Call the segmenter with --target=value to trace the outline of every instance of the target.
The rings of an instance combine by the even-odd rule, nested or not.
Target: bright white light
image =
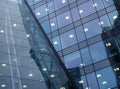
[[[1,33],[4,33],[4,30],[0,30]]]
[[[85,89],[92,89],[90,87],[86,87]]]
[[[52,78],[56,76],[53,74],[49,76]]]
[[[114,16],[113,17],[114,20],[118,18],[118,16],[116,15]]]
[[[21,87],[26,88],[27,88],[27,85],[24,85]]]
[[[51,26],[55,26],[55,23],[51,23]]]
[[[41,51],[45,50],[45,48],[42,48]]]
[[[62,0],[62,3],[66,3],[66,0]]]
[[[36,15],[38,15],[38,16],[42,14],[39,12],[37,12]]]
[[[56,41],[52,43],[55,45],[57,45],[59,43]]]
[[[18,26],[16,25],[18,24],[13,24],[14,27]]]
[[[65,87],[61,87],[60,89],[67,89]]]
[[[110,0],[105,0],[108,1]]]
[[[84,66],[86,65],[81,63],[80,66]]]
[[[1,66],[6,67],[4,66],[8,66],[5,64],[1,64]]]
[[[79,13],[82,14],[83,12],[83,10],[79,10]]]
[[[34,75],[31,73],[27,75],[30,77],[32,77]]]
[[[69,38],[73,38],[74,36],[75,35],[71,34],[70,33]]]
[[[43,71],[47,71],[47,68],[43,68]]]
[[[7,86],[4,84],[1,85],[2,89],[3,88]]]
[[[101,83],[104,85],[107,84],[107,81],[105,81]]]
[[[95,3],[94,2],[93,7],[97,7],[97,3]]]
[[[82,80],[78,82],[81,84],[85,82]]]
[[[86,28],[85,27],[84,32],[87,32],[88,30],[88,28]]]
[[[112,88],[107,88],[110,89]]]
[[[45,11],[48,11],[48,8],[46,8]]]
[[[105,23],[102,21],[98,23],[100,24],[98,25],[103,25]]]
[[[28,35],[27,33],[26,37],[30,37],[29,33]]]
[[[65,17],[66,21],[67,20],[71,18],[68,16]]]
[[[101,74],[97,74],[97,78],[101,77]]]
[[[120,70],[117,66],[116,70],[119,71]]]

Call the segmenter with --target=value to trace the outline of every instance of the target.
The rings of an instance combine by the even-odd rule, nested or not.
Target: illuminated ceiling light
[[[49,76],[52,78],[54,78],[56,76],[53,74]]]
[[[66,3],[66,0],[62,0],[62,3]]]
[[[30,37],[29,33],[28,35],[27,33],[26,37]]]
[[[47,68],[43,68],[43,71],[47,71]]]
[[[120,70],[117,66],[116,70],[119,71]]]
[[[34,75],[31,73],[27,75],[30,77],[32,77]]]
[[[78,84],[81,84],[85,82],[82,80],[78,82],[80,83]]]
[[[85,89],[92,89],[90,87],[86,87]]]
[[[97,78],[101,77],[101,74],[97,74]]]
[[[18,26],[16,25],[18,24],[13,24],[14,27]]]
[[[27,88],[27,85],[24,85],[21,87],[26,88]]]
[[[71,18],[68,16],[65,17],[66,21],[67,20]]]
[[[98,25],[103,25],[105,23],[102,21],[98,23],[100,24]]]
[[[85,66],[85,64],[81,63],[80,66]]]
[[[45,48],[42,48],[41,51],[45,50]]]
[[[42,14],[39,12],[36,13],[37,17],[38,16]]]
[[[51,26],[55,26],[55,23],[51,23]]]
[[[45,11],[48,11],[48,8],[46,8]]]
[[[60,89],[67,89],[65,87],[61,87]]]
[[[108,1],[110,0],[105,0]]]
[[[111,43],[106,43],[107,48],[109,46],[111,46]]]
[[[70,33],[69,38],[73,38],[74,36],[75,35],[71,34]]]
[[[79,10],[79,13],[82,14],[83,12],[83,10]]]
[[[52,43],[55,45],[57,45],[59,43],[56,41]]]
[[[1,85],[2,89],[3,88],[7,86],[4,84]]]
[[[112,88],[107,88],[110,89]]]
[[[107,84],[107,81],[105,81],[101,83],[104,85]]]
[[[88,30],[88,28],[86,28],[85,27],[84,32],[87,32]]]
[[[4,33],[4,30],[0,30],[1,33]]]
[[[1,64],[1,66],[5,67],[6,66],[8,65],[6,64]]]
[[[97,3],[95,3],[94,2],[93,7],[97,7]]]
[[[114,16],[113,17],[114,20],[118,18],[118,16],[116,15]]]

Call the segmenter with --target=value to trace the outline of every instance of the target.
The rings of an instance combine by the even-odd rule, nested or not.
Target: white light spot
[[[57,45],[59,43],[56,41],[52,43],[55,45]]]
[[[66,21],[67,20],[71,18],[68,16],[65,17]]]
[[[49,76],[52,78],[56,76],[53,74]]]
[[[97,3],[95,3],[94,2],[93,7],[97,7]]]
[[[55,23],[51,23],[51,26],[55,26]]]
[[[107,84],[107,81],[105,81],[101,83],[104,85]]]
[[[101,77],[101,74],[97,74],[97,78]]]
[[[87,32],[88,30],[88,28],[86,28],[85,27],[84,32]]]
[[[4,33],[4,30],[0,30],[1,33]]]
[[[24,85],[21,87],[26,88],[27,88],[27,85]]]
[[[6,66],[8,65],[6,64],[1,64],[1,66],[5,67]]]
[[[114,16],[113,17],[114,20],[118,18],[118,16],[116,15]]]
[[[62,3],[66,3],[66,0],[62,0]]]
[[[92,89],[90,87],[86,87],[85,89]]]
[[[13,24],[14,27],[18,26],[16,25],[18,24]]]
[[[43,68],[43,71],[47,71],[47,68]]]
[[[69,38],[73,38],[74,36],[75,35],[71,34],[70,33]]]
[[[46,8],[45,11],[48,11],[48,8]]]
[[[36,15],[38,15],[38,16],[42,14],[39,12],[37,12]]]
[[[3,88],[7,86],[4,84],[1,85],[2,89]]]
[[[83,10],[79,10],[79,13],[82,14],[83,12]]]
[[[78,84],[81,84],[85,82],[82,80],[78,82],[80,83]]]
[[[27,33],[26,37],[30,37],[29,33],[28,35]]]
[[[31,73],[27,75],[30,77],[32,77],[34,75]]]
[[[98,23],[100,24],[98,25],[103,25],[105,23],[102,21]]]

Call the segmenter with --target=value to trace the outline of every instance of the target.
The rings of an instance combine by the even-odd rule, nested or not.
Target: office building
[[[54,48],[51,44],[38,22],[35,18],[33,14],[24,1],[25,0],[0,0],[0,89],[72,89],[76,87],[74,83],[66,70],[66,69],[61,60],[59,60],[60,58],[56,53],[55,49]]]
[[[120,50],[120,46],[119,27],[120,23],[119,12],[119,0],[27,0],[32,10],[36,16],[43,28],[51,42],[61,58],[67,69],[71,72],[71,71],[75,73],[75,77],[74,79],[79,87],[82,87],[79,89],[119,89],[120,83],[120,71],[119,65],[120,61],[120,55],[119,57]],[[74,75],[72,72],[70,75]],[[77,77],[76,74],[80,74]]]

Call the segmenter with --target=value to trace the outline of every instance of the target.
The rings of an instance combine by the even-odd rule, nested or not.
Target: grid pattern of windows
[[[106,43],[103,41],[105,40],[102,36],[102,34],[106,31],[114,29],[114,23],[115,21],[118,17],[118,11],[117,11],[113,0],[51,0],[44,2],[42,1],[36,4],[33,3],[31,7],[32,9],[48,36],[51,40],[51,42],[62,59],[68,69],[71,68],[79,67],[81,75],[80,79],[77,80],[78,85],[82,85],[83,89],[110,89],[114,88],[118,86],[116,81],[118,81],[117,77],[115,76],[114,69],[112,69],[109,56],[107,50],[108,52],[107,47],[111,45],[109,42],[106,46]],[[41,9],[44,5],[44,12],[41,12]],[[37,13],[41,13],[38,16]],[[44,23],[47,23],[45,27]],[[106,77],[106,76],[110,74],[110,76]],[[112,81],[113,79],[113,82],[109,82]],[[111,77],[113,78],[108,78]]]

